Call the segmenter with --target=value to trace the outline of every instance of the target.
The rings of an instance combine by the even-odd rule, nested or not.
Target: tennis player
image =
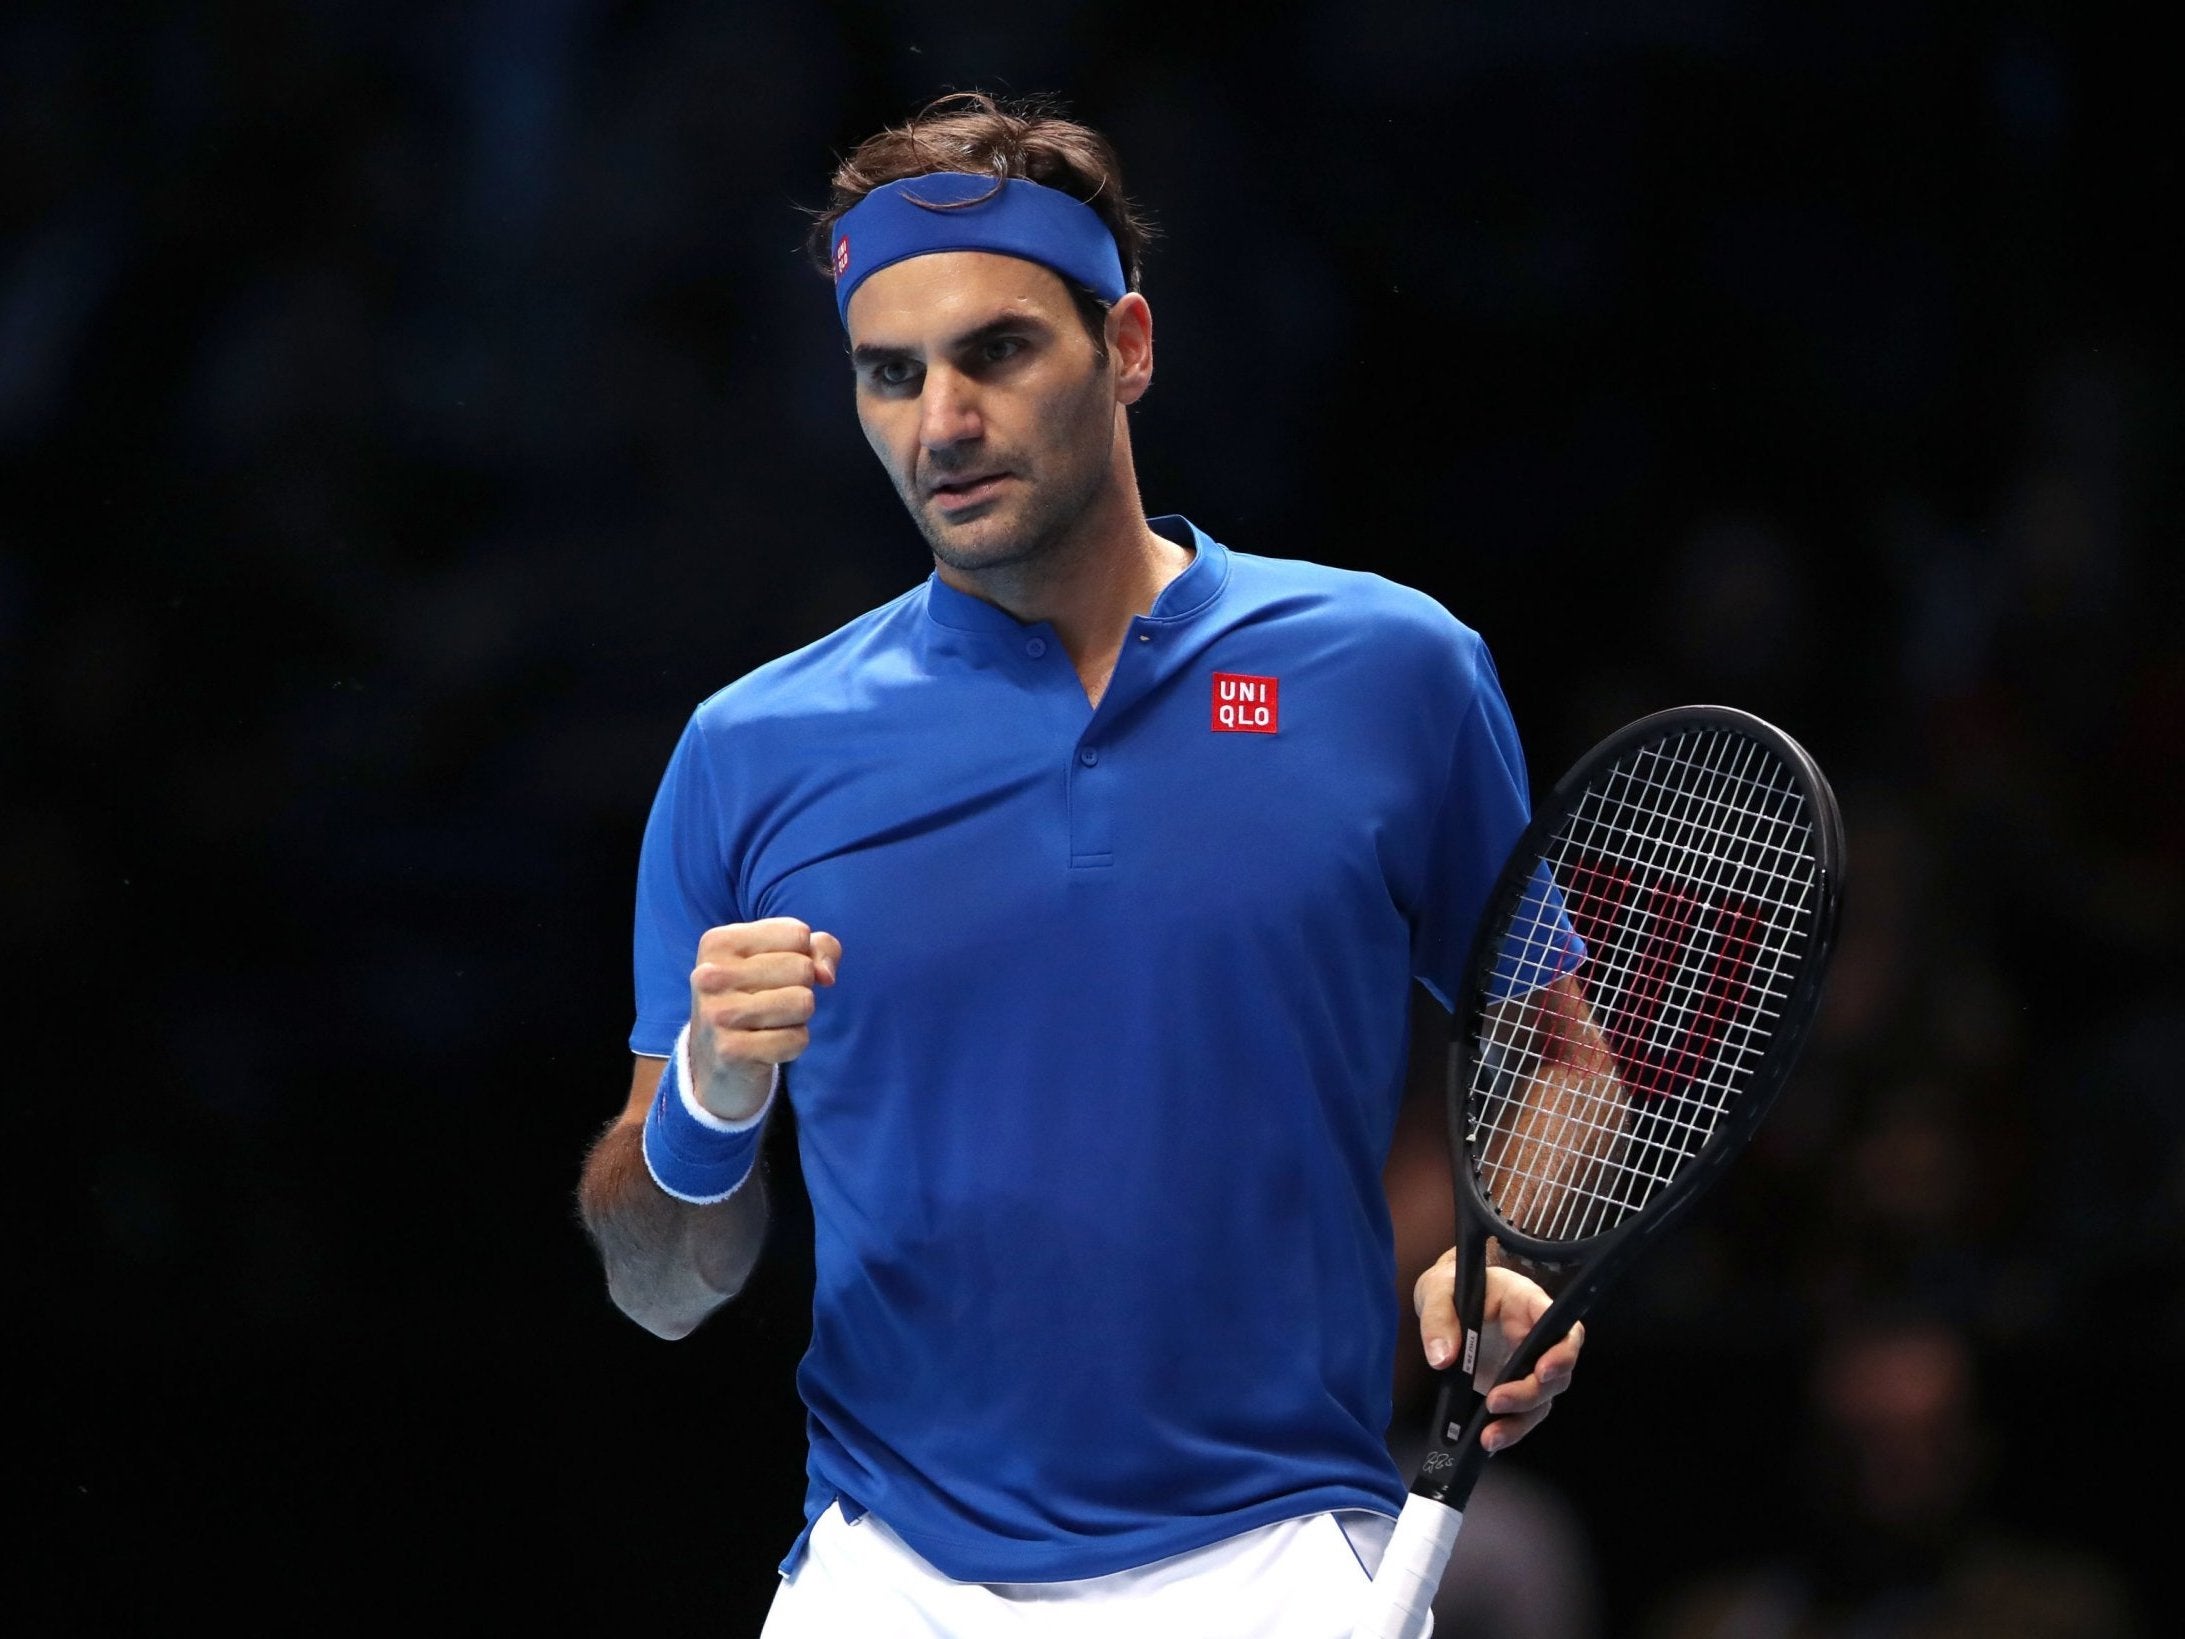
[[[715,693],[693,712],[659,786],[637,866],[633,1074],[626,1108],[587,1156],[580,1201],[616,1304],[659,1336],[681,1338],[741,1288],[760,1254],[769,1210],[759,1150],[769,1111],[792,1100],[815,1225],[814,1331],[797,1377],[810,1432],[805,1528],[786,1549],[767,1639],[851,1633],[1345,1636],[1405,1488],[1385,1443],[1399,1325],[1384,1167],[1402,1091],[1413,981],[1448,1004],[1483,900],[1529,809],[1520,743],[1483,641],[1430,598],[1375,576],[1233,551],[1184,517],[1143,513],[1127,414],[1153,381],[1153,314],[1136,284],[1145,237],[1106,139],[1044,106],[964,94],[868,140],[839,167],[813,243],[833,281],[862,428],[932,553],[933,573],[912,591]],[[1495,1447],[1525,1435],[1571,1376],[1578,1334],[1493,1397]],[[1547,1305],[1532,1281],[1495,1271],[1488,1330],[1506,1349]],[[1456,1339],[1445,1260],[1414,1292],[1426,1357],[1443,1365]]]

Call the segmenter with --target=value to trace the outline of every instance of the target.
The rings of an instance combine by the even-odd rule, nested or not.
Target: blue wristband
[[[765,1103],[747,1121],[731,1123],[714,1116],[698,1103],[690,1082],[686,1051],[688,1025],[678,1035],[645,1120],[642,1148],[649,1172],[663,1192],[692,1204],[709,1204],[726,1199],[750,1176],[758,1154],[762,1128],[780,1080],[778,1066]]]

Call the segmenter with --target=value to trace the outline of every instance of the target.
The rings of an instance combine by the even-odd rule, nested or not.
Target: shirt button
[[[1082,764],[1089,767],[1097,764],[1099,760],[1099,753],[1097,749],[1090,747],[1085,747],[1079,753],[1079,759]]]
[[[1026,642],[1025,651],[1030,657],[1037,658],[1043,656],[1046,651],[1046,645],[1043,639],[1035,637]]]

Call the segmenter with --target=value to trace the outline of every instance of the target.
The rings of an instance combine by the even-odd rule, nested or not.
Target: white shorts
[[[848,1522],[836,1505],[816,1521],[797,1570],[782,1580],[761,1639],[994,1639],[1032,1635],[1077,1639],[1347,1639],[1393,1522],[1366,1512],[1323,1513],[1271,1524],[1168,1559],[1099,1577],[1063,1582],[982,1584],[952,1581],[915,1553],[873,1514]]]

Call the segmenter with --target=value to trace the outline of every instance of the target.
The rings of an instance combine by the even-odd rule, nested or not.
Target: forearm
[[[1503,1216],[1516,1227],[1544,1234],[1584,1208],[1621,1151],[1628,1109],[1613,1057],[1575,978],[1566,976],[1527,999],[1520,1033],[1538,1056],[1521,1098],[1502,1112],[1484,1148],[1483,1167]]]
[[[744,1286],[764,1246],[769,1214],[762,1163],[735,1192],[722,1201],[696,1206],[666,1194],[653,1180],[642,1151],[642,1123],[625,1119],[606,1129],[587,1156],[579,1191],[581,1219],[601,1258],[611,1299],[625,1314],[661,1338],[682,1338]]]
[[[1595,1077],[1615,1075],[1614,1057],[1577,979],[1567,973],[1539,991],[1535,997],[1543,1059],[1566,1066],[1578,1076]]]

